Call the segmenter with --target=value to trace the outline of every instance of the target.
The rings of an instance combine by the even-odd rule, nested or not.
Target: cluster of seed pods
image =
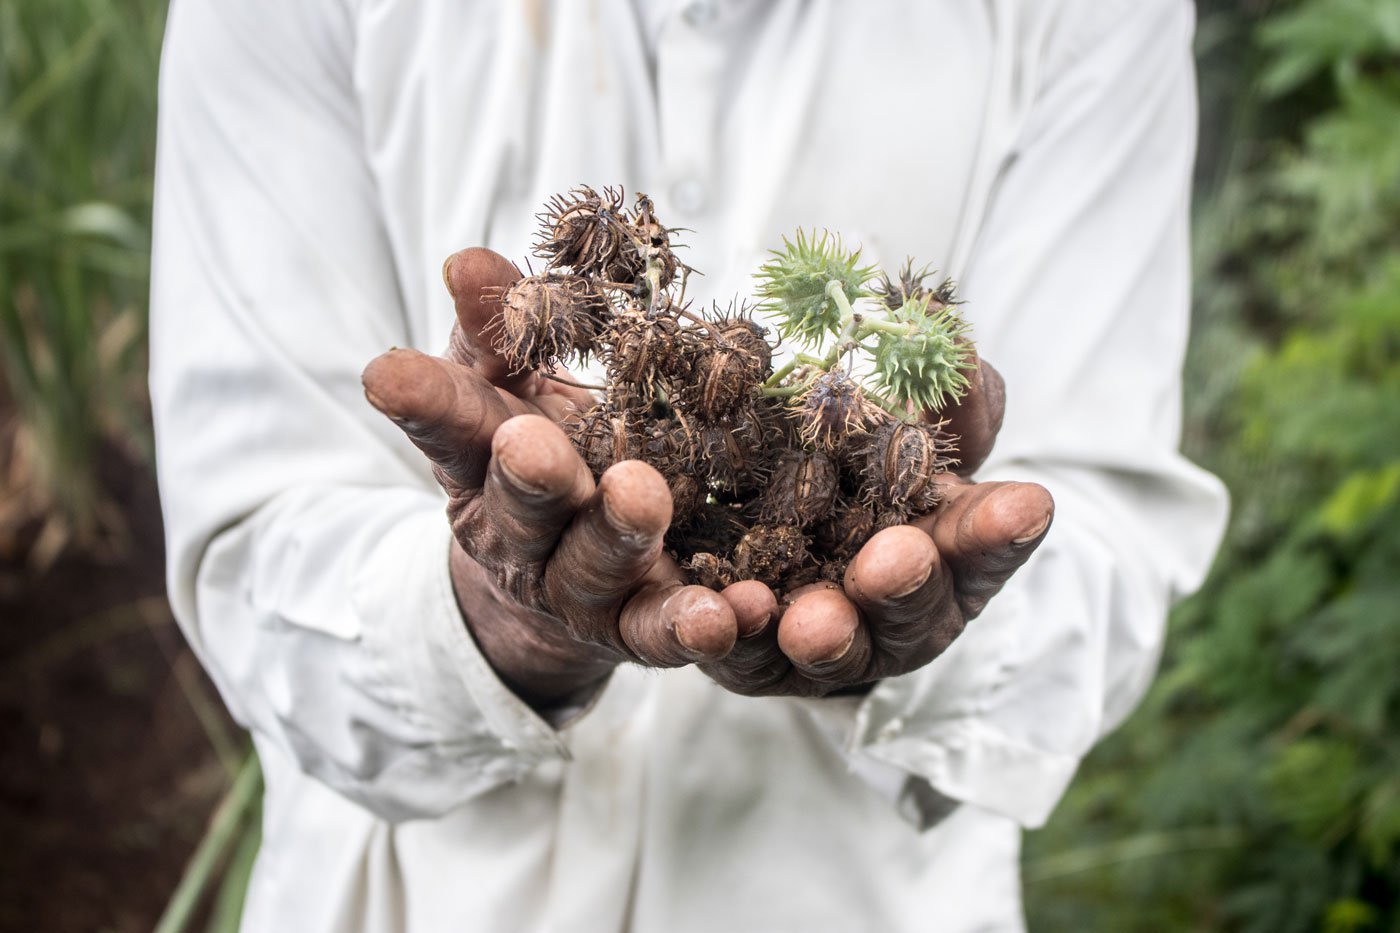
[[[574,359],[599,360],[608,380],[595,406],[567,425],[575,446],[596,476],[621,459],[649,462],[667,480],[675,504],[667,545],[697,582],[715,587],[757,578],[781,593],[818,580],[840,580],[855,551],[876,531],[933,508],[939,498],[938,475],[955,462],[955,441],[936,424],[899,416],[874,402],[845,369],[798,367],[772,387],[774,345],[744,303],[698,310],[685,300],[685,281],[691,270],[673,253],[673,232],[658,221],[652,202],[642,194],[629,205],[620,189],[581,187],[552,199],[540,215],[540,235],[534,251],[546,268],[501,291],[494,343],[515,369],[553,372]],[[907,277],[892,290],[921,288]]]

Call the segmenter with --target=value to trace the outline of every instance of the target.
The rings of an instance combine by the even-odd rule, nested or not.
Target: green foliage
[[[35,512],[52,518],[57,540],[71,536],[90,541],[104,526],[97,476],[103,441],[115,441],[139,454],[150,446],[143,377],[151,180],[154,155],[155,83],[165,4],[146,0],[0,0],[0,378],[21,419],[21,436],[15,447],[22,488],[5,490],[12,501],[21,496],[33,499]]]
[[[1028,911],[1047,929],[1400,930],[1400,342],[1400,82],[1393,66],[1400,44],[1400,5],[1392,0],[1303,0],[1256,22],[1221,4],[1203,4],[1203,37],[1250,35],[1257,41],[1243,57],[1235,38],[1220,45],[1250,68],[1231,79],[1264,92],[1229,108],[1219,87],[1203,89],[1208,109],[1241,114],[1242,135],[1203,155],[1198,204],[1197,334],[1188,363],[1188,443],[1191,452],[1227,480],[1236,502],[1230,535],[1206,587],[1176,613],[1161,676],[1137,717],[1093,755],[1051,826],[1027,845]],[[1153,848],[1126,845],[1140,839],[1176,840]],[[1218,73],[1208,52],[1201,74]],[[1105,850],[1118,858],[1085,858]]]

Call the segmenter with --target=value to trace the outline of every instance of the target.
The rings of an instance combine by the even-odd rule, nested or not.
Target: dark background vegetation
[[[1400,0],[1198,0],[1203,133],[1196,194],[1196,328],[1187,369],[1187,452],[1228,482],[1235,500],[1230,535],[1205,588],[1176,611],[1161,674],[1140,712],[1093,754],[1048,828],[1027,838],[1026,903],[1033,928],[1051,930],[1400,931],[1400,386]],[[249,864],[256,847],[257,767],[175,628],[162,595],[162,555],[152,473],[144,350],[155,81],[164,8],[162,0],[0,0],[0,669],[0,834],[0,928],[61,930],[231,929]]]

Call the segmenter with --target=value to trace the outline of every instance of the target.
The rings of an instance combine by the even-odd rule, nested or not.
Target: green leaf
[[[1345,535],[1365,526],[1380,513],[1392,506],[1400,495],[1400,460],[1379,469],[1360,471],[1352,474],[1330,495],[1320,508],[1319,516],[1322,527],[1331,533]]]

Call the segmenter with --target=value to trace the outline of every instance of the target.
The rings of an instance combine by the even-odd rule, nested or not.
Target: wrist
[[[457,604],[466,628],[502,682],[537,711],[569,705],[583,705],[597,691],[620,660],[611,650],[577,641],[554,619],[520,605],[502,593],[487,572],[454,541],[450,561],[451,577]]]

